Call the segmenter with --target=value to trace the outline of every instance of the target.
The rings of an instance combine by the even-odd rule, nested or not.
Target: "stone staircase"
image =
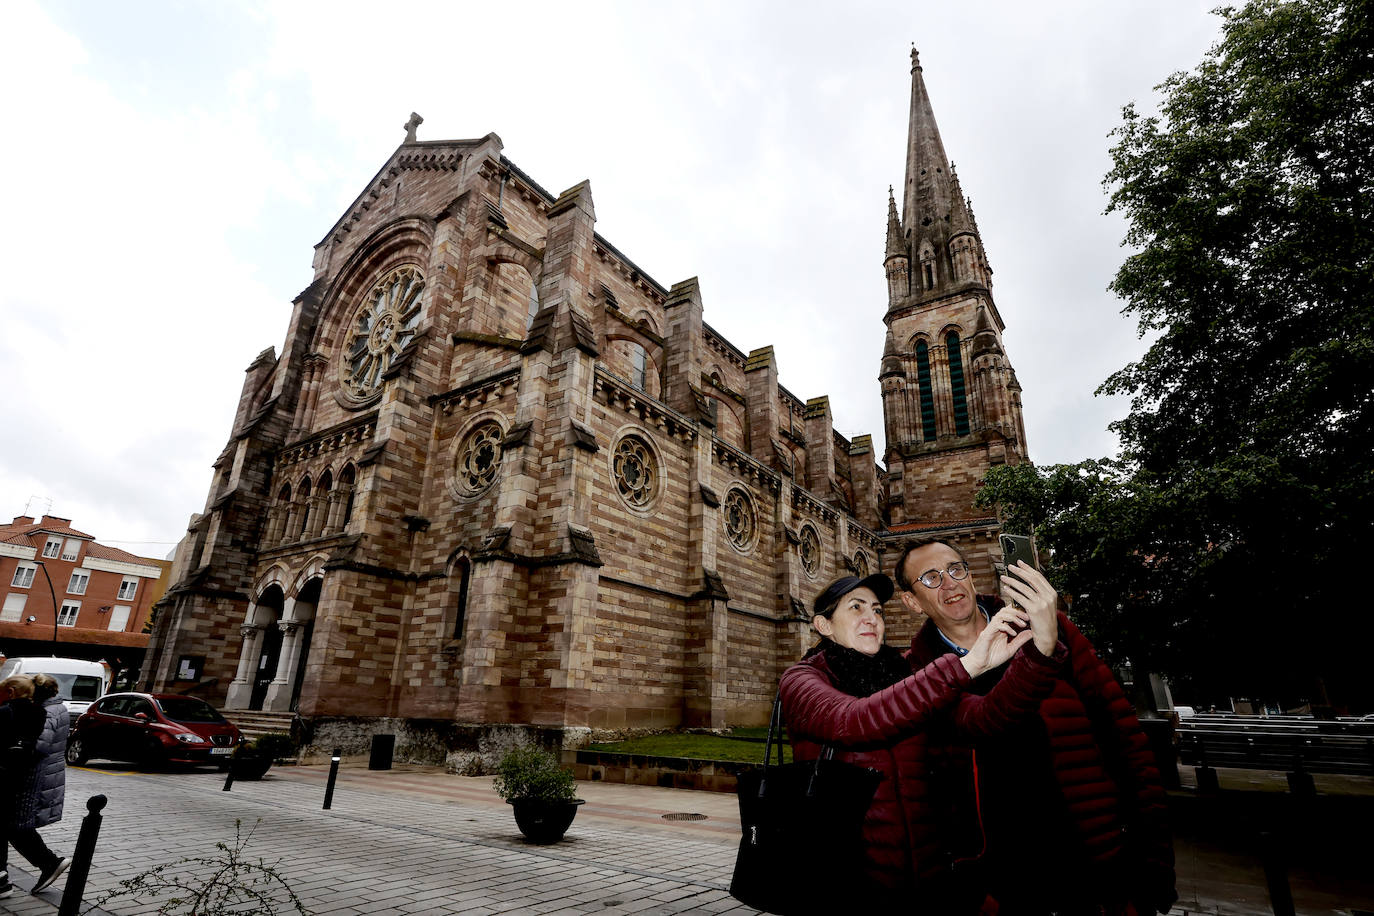
[[[247,710],[220,710],[226,719],[238,727],[246,738],[255,739],[269,733],[289,733],[296,713]]]

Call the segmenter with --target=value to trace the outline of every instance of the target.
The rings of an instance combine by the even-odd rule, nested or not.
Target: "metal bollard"
[[[331,765],[328,777],[325,796],[323,806],[323,810],[330,810],[341,757],[341,748],[335,748],[331,760]]]
[[[106,795],[94,795],[87,800],[88,815],[83,819],[59,908],[58,916],[75,916],[79,913],[103,817],[100,813],[108,802]]]
[[[1262,864],[1265,874],[1271,906],[1275,916],[1295,916],[1295,910],[1280,841],[1272,832],[1262,831],[1260,835]]]
[[[1196,741],[1199,765],[1194,767],[1197,787],[1200,792],[1208,794],[1219,794],[1219,783],[1216,770],[1209,766],[1205,744],[1199,736]]]
[[[226,777],[222,789],[225,792],[231,791],[234,780],[234,767],[232,759],[226,772]]]

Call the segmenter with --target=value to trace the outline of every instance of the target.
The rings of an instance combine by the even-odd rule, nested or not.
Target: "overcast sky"
[[[8,139],[0,148],[7,188],[0,238],[6,281],[1,285],[0,516],[53,512],[103,541],[147,556],[165,556],[206,501],[213,461],[226,444],[245,369],[264,347],[281,348],[293,297],[310,282],[312,249],[401,141],[410,111],[422,114],[421,141],[501,135],[507,156],[553,194],[590,178],[601,233],[663,285],[699,276],[707,321],[743,351],[774,345],[782,384],[802,399],[827,395],[842,434],[883,436],[878,374],[886,297],[883,267],[887,187],[903,183],[912,42],[917,45],[942,137],[976,213],[992,269],[1007,351],[1022,384],[1030,454],[1041,465],[1117,453],[1106,425],[1126,408],[1091,392],[1144,347],[1106,287],[1122,260],[1123,222],[1103,214],[1110,133],[1127,101],[1151,105],[1168,73],[1195,66],[1219,34],[1212,0],[930,3],[686,2],[566,3],[131,2],[6,0],[0,6],[0,119]]]

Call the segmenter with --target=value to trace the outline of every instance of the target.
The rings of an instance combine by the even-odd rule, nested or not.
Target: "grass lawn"
[[[743,728],[733,730],[733,737],[705,734],[667,734],[644,736],[620,742],[590,745],[587,750],[629,754],[757,763],[762,764],[765,746],[762,741],[738,740],[749,737],[765,738],[767,734],[767,728]],[[774,763],[779,759],[776,747],[773,753]],[[791,759],[789,746],[787,760]]]

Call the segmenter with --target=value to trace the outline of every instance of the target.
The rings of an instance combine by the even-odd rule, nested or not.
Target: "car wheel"
[[[150,738],[145,746],[144,753],[140,762],[146,769],[155,770],[167,767],[167,760],[161,745],[156,739]]]
[[[86,750],[84,738],[74,735],[69,738],[65,756],[68,764],[74,766],[82,766],[88,759],[88,754]]]

